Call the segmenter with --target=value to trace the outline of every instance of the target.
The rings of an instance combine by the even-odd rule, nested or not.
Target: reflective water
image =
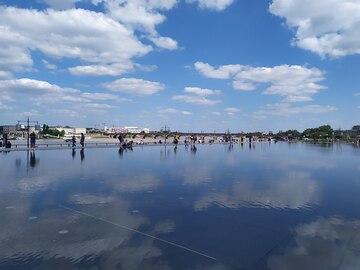
[[[63,150],[38,150],[32,153],[17,151],[0,154],[1,173],[0,190],[0,269],[208,269],[212,270],[227,269],[308,269],[360,269],[360,149],[349,145],[323,145],[276,143],[278,144],[258,143],[251,145],[198,145],[194,148],[182,146],[177,147],[147,146],[121,151],[115,148]]]

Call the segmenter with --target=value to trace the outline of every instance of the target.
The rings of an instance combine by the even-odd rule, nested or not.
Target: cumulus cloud
[[[92,103],[97,100],[103,101],[106,100],[120,102],[128,101],[127,100],[116,95],[107,93],[101,93],[97,92],[93,93],[83,92],[77,89],[60,87],[60,86],[43,81],[25,78],[21,79],[5,80],[0,80],[0,92],[1,96],[0,101],[13,102],[15,99],[22,100],[28,99],[32,101],[34,105],[38,106],[46,104],[75,103],[80,104],[77,106],[86,106],[91,109],[109,109],[114,108],[112,105]],[[10,108],[4,104],[3,104],[3,108]]]
[[[221,11],[225,9],[229,6],[235,1],[233,0],[187,0],[187,2],[192,3],[196,3],[198,4],[200,8],[208,9],[216,11]]]
[[[41,11],[30,9],[22,9],[11,7],[0,7],[0,70],[20,71],[31,68],[33,64],[31,50],[37,50],[45,55],[55,59],[66,58],[78,59],[91,64],[90,67],[83,66],[71,69],[69,71],[79,75],[99,73],[109,75],[109,71],[101,73],[101,66],[112,67],[112,75],[118,75],[131,70],[133,58],[145,55],[152,50],[151,46],[145,45],[138,40],[133,31],[103,14],[81,9],[71,9],[62,11],[46,10]]]
[[[200,73],[206,77],[210,78],[223,79],[228,79],[240,71],[243,67],[242,65],[225,65],[221,66],[217,69],[207,63],[200,62],[196,62],[194,65],[195,69],[200,72]]]
[[[334,0],[323,0],[313,1],[311,0],[297,1],[273,0],[268,10],[273,14],[282,17],[286,20],[286,24],[291,28],[295,30],[295,36],[293,44],[302,48],[316,53],[321,56],[341,57],[347,55],[360,54],[360,2],[352,0],[344,0],[340,1]]]
[[[135,95],[145,96],[146,95],[152,95],[157,93],[165,89],[165,85],[161,83],[157,82],[149,81],[141,79],[131,78],[122,78],[112,82],[104,83],[102,86],[112,91],[125,93]]]
[[[50,62],[46,60],[42,60],[42,62],[44,66],[45,67],[50,70],[56,70],[58,69],[56,65],[51,63]]]
[[[199,62],[195,63],[195,68],[202,74],[207,77],[212,78],[226,79],[231,78],[233,79],[233,89],[248,91],[254,90],[264,85],[270,85],[262,94],[277,95],[282,96],[286,102],[296,102],[311,101],[313,96],[326,87],[320,84],[319,83],[325,79],[324,72],[316,68],[308,68],[303,66],[293,65],[283,65],[271,67],[255,67],[240,65],[225,65],[215,68],[206,63]]]
[[[47,93],[73,93],[78,91],[70,88],[62,88],[56,85],[48,83],[49,82],[25,78],[20,79],[4,80],[0,80],[0,93],[16,93],[32,95],[37,95]]]
[[[158,36],[154,37],[151,37],[150,40],[160,48],[166,49],[173,50],[177,49],[178,45],[177,41],[174,40],[168,37],[163,37]]]
[[[192,113],[187,111],[182,111],[177,109],[171,108],[159,108],[157,111],[158,113],[163,114],[179,114],[188,115],[192,115]]]
[[[225,108],[224,110],[228,115],[232,115],[236,113],[240,112],[240,109],[236,108]]]
[[[262,107],[262,109],[254,113],[255,118],[256,117],[265,117],[271,115],[285,116],[297,114],[308,113],[324,113],[336,111],[337,109],[336,107],[327,105],[326,106],[318,105],[295,106],[293,106],[287,103],[277,103],[275,104],[268,104]]]
[[[222,92],[219,90],[215,90],[203,88],[195,87],[185,87],[184,92],[188,94],[192,94],[200,96],[218,95]]]
[[[217,104],[222,101],[218,100],[214,100],[207,97],[213,95],[218,95],[222,92],[219,90],[215,90],[203,88],[195,87],[185,87],[184,90],[185,95],[176,95],[172,97],[173,100],[182,101],[180,102],[191,103],[201,105],[213,105]]]
[[[173,50],[177,48],[177,42],[169,37],[163,37],[159,35],[156,29],[156,25],[163,23],[166,19],[165,15],[162,14],[162,11],[172,9],[178,2],[178,0],[110,0],[106,1],[93,1],[94,5],[103,2],[107,15],[115,20],[120,22],[130,29],[140,31],[146,34],[147,38],[160,48]]]

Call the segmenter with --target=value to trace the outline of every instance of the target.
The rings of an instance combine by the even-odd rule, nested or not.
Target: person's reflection
[[[120,146],[118,153],[119,153],[120,158],[122,158],[124,153],[124,148]]]
[[[83,162],[84,158],[85,158],[84,149],[83,147],[80,151],[81,162]]]
[[[75,148],[73,148],[72,151],[72,158],[75,159],[76,153]]]
[[[177,151],[177,144],[174,148],[174,155],[176,155]]]
[[[21,159],[20,158],[16,158],[15,162],[15,166],[17,167],[21,167]]]
[[[197,149],[195,145],[194,143],[191,147],[191,151],[193,155],[194,154],[195,156]]]
[[[228,152],[232,152],[233,148],[233,144],[231,142],[228,146]]]
[[[36,152],[32,151],[30,153],[30,159],[29,163],[31,167],[35,167],[37,162],[35,155],[35,153]]]

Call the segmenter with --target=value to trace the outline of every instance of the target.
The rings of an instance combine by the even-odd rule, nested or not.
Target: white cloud
[[[128,29],[121,24],[107,17],[103,14],[81,9],[72,9],[63,11],[49,10],[38,11],[33,9],[22,9],[10,7],[0,7],[0,70],[6,70],[19,71],[31,68],[33,64],[31,56],[30,50],[37,50],[46,55],[55,59],[66,58],[80,59],[84,62],[102,66],[118,67],[131,66],[132,60],[135,57],[143,56],[152,50],[151,46],[147,46],[143,44],[138,40],[133,31]],[[81,73],[85,68],[74,69],[69,71]],[[117,73],[122,73],[128,70],[123,68]]]
[[[195,87],[185,87],[184,90],[185,95],[176,95],[171,98],[175,100],[187,103],[191,103],[201,105],[214,105],[222,101],[219,100],[214,100],[207,98],[207,96],[214,95],[218,95],[222,92],[219,90],[215,90],[203,88]]]
[[[0,110],[5,110],[10,109],[10,107],[4,104],[0,101]]]
[[[250,68],[239,72],[235,77],[233,84],[235,89],[244,90],[255,89],[258,84],[271,84],[263,93],[266,94],[272,94],[284,96],[286,101],[290,102],[301,101],[307,101],[312,100],[310,97],[326,87],[317,83],[324,80],[324,74],[321,70],[314,68],[308,68],[301,66],[296,66],[282,65],[270,68],[266,67]],[[243,88],[244,83],[247,86]]]
[[[355,54],[360,54],[360,2],[355,0],[320,0],[316,1],[310,0],[296,1],[274,0],[268,10],[275,15],[285,18],[287,25],[295,30],[296,34],[293,43],[301,48],[311,51],[318,54],[322,57],[328,55],[332,57],[338,57]]]
[[[203,75],[210,78],[233,79],[233,89],[248,91],[253,90],[264,85],[269,85],[267,89],[262,93],[265,94],[278,95],[283,96],[286,102],[294,102],[311,101],[313,96],[326,87],[318,83],[325,79],[324,72],[316,68],[308,68],[303,66],[293,65],[283,65],[271,67],[255,67],[240,65],[224,65],[217,68],[217,69],[208,64],[197,62],[194,67]]]
[[[219,112],[213,112],[210,114],[218,116],[222,114]]]
[[[155,37],[150,37],[150,40],[156,45],[160,48],[166,49],[173,50],[177,49],[178,45],[177,41],[174,40],[168,37],[161,37],[157,36]]]
[[[110,109],[117,108],[119,107],[107,104],[90,103],[88,104],[83,104],[82,106],[86,107],[84,108],[97,109]]]
[[[192,113],[187,111],[182,111],[181,114],[186,115],[192,115]]]
[[[215,90],[203,88],[195,87],[185,87],[184,90],[184,92],[188,94],[192,94],[200,96],[218,95],[222,93],[221,92],[220,90]]]
[[[56,85],[43,81],[36,80],[25,78],[21,79],[5,80],[0,80],[0,92],[5,93],[17,93],[31,95],[36,95],[48,93],[58,93],[73,92],[77,90],[68,88],[62,88]]]
[[[242,65],[225,65],[221,66],[217,69],[207,63],[200,62],[196,62],[194,65],[195,69],[200,72],[200,73],[206,77],[210,78],[223,79],[228,79],[240,71],[243,67]]]
[[[177,113],[180,112],[176,109],[172,108],[168,108],[164,109],[160,108],[157,110],[159,113],[165,114],[170,113]]]
[[[43,65],[48,69],[51,70],[56,70],[58,69],[56,65],[51,63],[46,60],[42,60]]]
[[[199,96],[185,95],[177,95],[172,97],[173,100],[179,101],[187,103],[191,103],[201,105],[214,105],[219,103],[220,102],[222,101],[218,100],[213,100],[203,97]]]
[[[93,93],[85,92],[81,94],[81,96],[87,99],[92,100],[109,100],[121,102],[129,101],[128,99],[122,98],[116,95],[107,93]]]
[[[131,78],[122,78],[112,82],[106,83],[103,84],[104,87],[112,91],[121,92],[129,94],[144,96],[145,95],[152,95],[157,93],[165,89],[165,85],[161,83],[158,82],[154,82],[141,79]]]
[[[360,92],[356,93],[355,92],[354,96],[360,96]]]
[[[110,75],[111,76],[116,76],[131,72],[134,70],[134,66],[132,62],[130,61],[123,61],[125,62],[106,65],[92,65],[80,66],[72,67],[68,69],[71,74],[81,76],[91,75],[98,76]]]
[[[12,76],[12,74],[10,72],[6,71],[4,71],[0,70],[0,78],[4,78],[5,79],[13,77]]]
[[[233,114],[241,111],[239,110],[241,109],[235,108],[225,108],[224,111],[229,114]]]
[[[225,9],[229,6],[235,1],[233,0],[187,0],[187,2],[192,3],[196,3],[198,4],[200,8],[208,9],[217,11],[221,11]]]
[[[162,108],[160,108],[156,111],[159,113],[164,114],[179,114],[188,115],[192,115],[192,113],[187,111],[181,111],[177,109],[172,108],[168,108],[164,109]]]
[[[271,115],[285,116],[297,114],[308,113],[324,113],[336,111],[337,109],[336,107],[327,105],[325,106],[317,105],[295,106],[291,106],[290,104],[286,103],[278,103],[276,104],[268,104],[263,107],[260,111],[254,113],[255,118],[256,117],[261,117]]]
[[[103,2],[107,13],[111,18],[124,24],[127,28],[143,32],[147,35],[147,38],[160,48],[168,49],[172,50],[177,49],[177,42],[169,37],[161,37],[156,30],[156,26],[164,22],[167,18],[160,12],[163,11],[172,9],[178,2],[178,0],[109,0],[107,1],[92,1],[96,4]]]
[[[108,100],[112,102],[123,102],[128,100],[113,94],[103,93],[94,93],[82,92],[76,89],[68,88],[63,88],[57,85],[48,83],[49,82],[24,78],[23,79],[5,80],[0,80],[0,92],[1,96],[0,101],[5,101],[12,102],[15,100],[29,100],[35,106],[42,106],[43,110],[48,105],[54,106],[61,104],[63,107],[67,104],[71,106],[75,103],[79,106],[89,109],[109,109],[116,108],[112,105],[92,103],[96,100],[105,101],[103,100]],[[3,104],[2,108],[10,108],[4,104]],[[50,109],[56,109],[55,107]]]

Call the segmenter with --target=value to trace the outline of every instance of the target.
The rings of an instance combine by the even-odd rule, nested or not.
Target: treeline
[[[306,129],[302,132],[295,130],[279,131],[276,135],[276,136],[281,137],[286,137],[289,139],[307,139],[318,140],[335,139],[346,140],[351,139],[351,137],[348,133],[338,132],[334,131],[330,125],[323,125],[316,128],[308,128]]]
[[[60,131],[56,129],[50,129],[48,125],[44,124],[42,129],[39,133],[42,135],[43,135],[60,136],[61,137],[65,135],[65,131],[64,130]]]

